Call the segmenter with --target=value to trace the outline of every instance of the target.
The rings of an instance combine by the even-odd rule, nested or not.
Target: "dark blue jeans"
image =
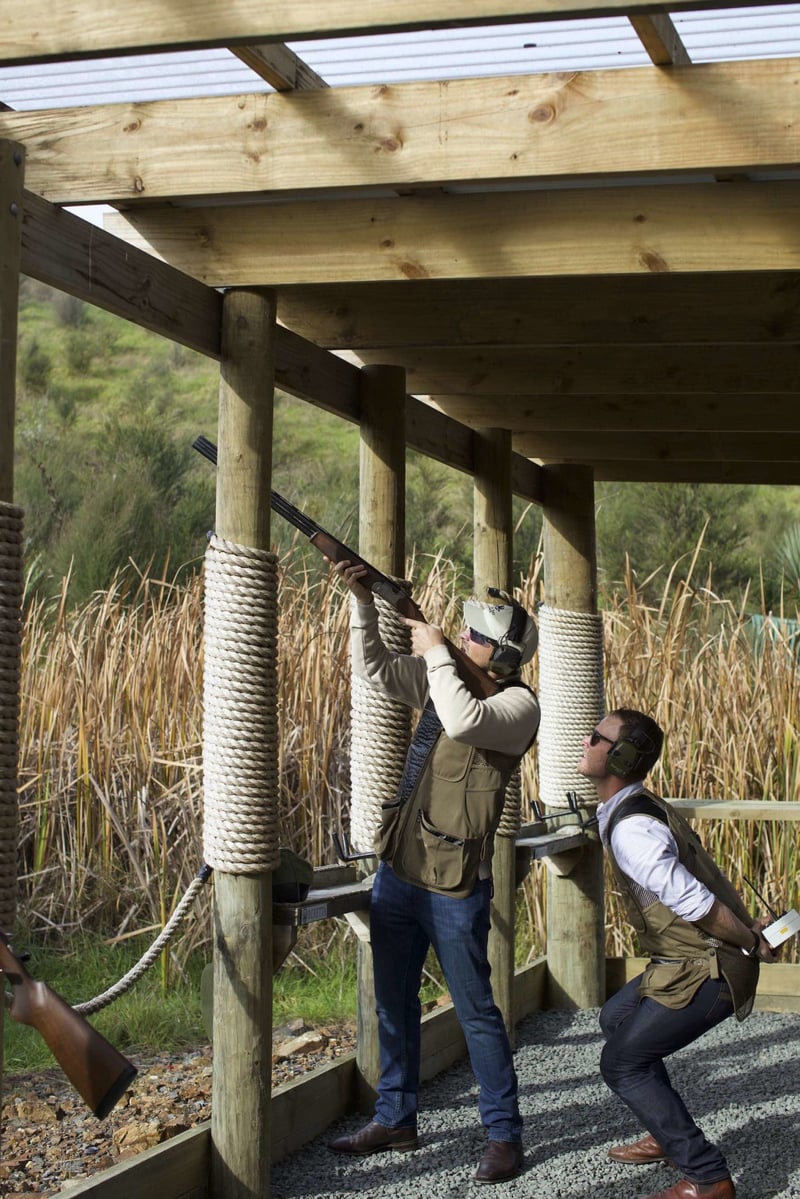
[[[479,1112],[491,1140],[520,1141],[522,1126],[517,1099],[517,1082],[510,1044],[501,1014],[493,1000],[487,954],[491,892],[491,880],[479,881],[470,896],[461,900],[433,893],[401,881],[386,863],[381,863],[373,886],[370,922],[379,1031],[380,1069],[375,1119],[389,1128],[416,1124],[420,1063],[421,975],[428,947],[432,945],[440,963],[466,1041],[472,1067],[479,1084]]]
[[[707,979],[686,1007],[678,1009],[667,1008],[650,998],[641,998],[638,993],[639,976],[628,983],[603,1006],[600,1013],[600,1023],[606,1042],[601,1055],[601,1073],[608,1086],[625,1102],[686,1178],[693,1182],[705,1184],[729,1177],[729,1169],[719,1149],[710,1143],[694,1122],[679,1094],[673,1088],[662,1059],[689,1044],[734,1012],[729,990],[724,979]]]

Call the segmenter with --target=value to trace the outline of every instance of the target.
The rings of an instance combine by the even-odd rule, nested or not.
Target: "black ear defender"
[[[527,611],[514,599],[505,592],[497,588],[490,587],[486,589],[492,598],[498,599],[513,608],[509,628],[499,640],[491,655],[489,668],[497,667],[515,672],[519,667],[523,649],[523,638],[528,619]]]
[[[656,744],[649,735],[640,730],[634,730],[626,738],[618,740],[610,749],[606,761],[606,768],[609,773],[620,778],[646,774],[645,764],[656,752]]]

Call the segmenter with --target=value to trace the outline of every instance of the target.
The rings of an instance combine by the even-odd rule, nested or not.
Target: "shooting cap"
[[[473,598],[464,602],[464,621],[467,626],[496,643],[488,668],[504,674],[518,669],[533,657],[538,643],[538,632],[534,620],[522,606],[505,592],[495,588],[488,588],[488,595],[501,602],[486,603]]]

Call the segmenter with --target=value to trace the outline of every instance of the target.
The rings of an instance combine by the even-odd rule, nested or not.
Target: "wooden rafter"
[[[309,90],[325,88],[329,85],[300,57],[285,45],[279,43],[254,46],[230,47],[231,52],[274,88],[278,92]]]
[[[800,271],[751,272],[642,275],[517,278],[465,280],[406,280],[402,286],[373,283],[288,287],[279,290],[279,312],[283,323],[319,344],[330,348],[377,349],[382,347],[560,345],[579,343],[651,344],[727,342],[741,344],[797,340],[800,329]]]
[[[668,13],[648,13],[628,16],[631,24],[654,65],[663,66],[688,66],[691,62],[691,58],[683,43],[677,30]]]
[[[800,180],[776,183],[706,184],[630,188],[578,189],[450,196],[426,196],[200,209],[142,208],[108,218],[109,229],[211,285],[281,285],[433,279],[463,279],[760,270],[797,270],[800,266]]]
[[[537,459],[592,463],[613,458],[619,461],[693,462],[793,463],[800,478],[800,432],[782,432],[779,437],[769,433],[726,433],[719,430],[667,435],[629,432],[592,430],[586,433],[534,433],[514,436],[514,447],[526,455]]]
[[[465,349],[416,350],[407,346],[402,352],[376,351],[361,354],[367,361],[404,362],[408,388],[413,394],[444,395],[469,393],[488,404],[493,397],[556,396],[568,403],[570,395],[690,395],[709,392],[723,395],[782,394],[795,398],[800,377],[800,342],[769,345],[595,346],[512,348],[471,352]]]
[[[800,408],[793,394],[737,394],[718,392],[683,395],[662,391],[651,391],[646,395],[584,395],[498,396],[492,398],[518,436],[530,435],[531,442],[539,432],[565,436],[620,428],[630,432],[693,433],[699,431],[784,433],[800,431]],[[460,422],[480,428],[486,421],[486,397],[451,395],[439,397],[433,394],[426,399]]]
[[[56,203],[124,203],[165,198],[294,193],[309,189],[435,187],[465,185],[583,183],[614,175],[707,173],[781,169],[800,160],[797,123],[787,119],[787,102],[800,88],[800,59],[775,60],[706,64],[661,71],[643,68],[317,90],[169,100],[17,113],[0,113],[0,135],[26,144],[29,187]]]

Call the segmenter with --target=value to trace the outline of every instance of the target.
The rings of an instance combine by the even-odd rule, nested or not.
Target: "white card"
[[[797,911],[792,909],[763,930],[763,935],[772,948],[776,947],[800,931],[800,915]]]

